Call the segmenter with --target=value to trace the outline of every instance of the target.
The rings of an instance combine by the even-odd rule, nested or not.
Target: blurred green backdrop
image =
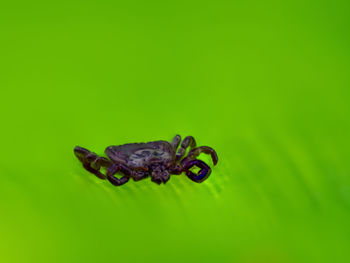
[[[349,1],[36,1],[21,1],[0,2],[0,69],[1,109],[0,262],[299,262],[349,262],[350,229],[349,94],[350,44]],[[136,183],[132,182],[118,188],[98,179],[84,170],[73,154],[73,146],[79,145],[101,154],[108,145],[164,139],[171,140],[176,133],[195,136],[199,145],[207,145],[216,149],[220,159],[210,178],[202,184],[195,184],[185,176],[173,176],[166,185],[159,186],[147,180]]]

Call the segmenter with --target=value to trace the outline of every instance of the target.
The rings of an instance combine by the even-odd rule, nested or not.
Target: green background
[[[349,1],[109,1],[2,1],[0,5],[0,107],[1,113],[0,196],[0,262],[239,262],[350,262],[350,226],[349,98],[350,40]],[[167,184],[159,186],[147,179],[136,183],[132,181],[119,188],[97,178],[85,171],[73,154],[74,145],[79,145],[101,154],[108,145],[157,140],[171,140],[176,133],[195,136],[198,144],[212,146],[219,154],[219,162],[209,179],[201,184],[194,183],[185,176],[173,176]]]

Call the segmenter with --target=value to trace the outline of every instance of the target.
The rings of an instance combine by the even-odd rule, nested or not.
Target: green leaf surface
[[[6,1],[0,4],[0,111],[1,115],[0,198],[0,262],[226,262],[249,263],[349,262],[350,228],[350,172],[349,151],[350,145],[349,90],[350,78],[349,3],[345,1],[190,1],[36,1]],[[171,139],[176,134],[195,136],[198,145],[207,145],[217,150],[219,162],[206,182],[196,184],[183,175],[171,177],[167,184],[158,186],[148,179],[116,187],[86,172],[73,154],[73,148],[78,145],[102,155],[108,145]],[[210,158],[200,156],[203,160],[212,165]]]

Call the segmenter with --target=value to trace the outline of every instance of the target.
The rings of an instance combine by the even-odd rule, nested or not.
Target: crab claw
[[[164,184],[170,179],[170,175],[168,171],[166,170],[161,171],[157,170],[153,170],[151,176],[151,181],[152,181],[158,184],[164,183]]]
[[[207,179],[211,173],[211,169],[207,164],[200,160],[191,160],[186,163],[184,167],[183,167],[186,174],[191,180],[195,182],[200,183]],[[194,166],[196,166],[200,168],[200,171],[196,174],[189,170]]]

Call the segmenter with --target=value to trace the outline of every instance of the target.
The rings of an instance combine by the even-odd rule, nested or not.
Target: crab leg
[[[132,177],[134,181],[138,181],[148,177],[149,176],[148,171],[142,170],[134,170],[132,173],[131,177]]]
[[[192,161],[188,161],[183,168],[186,174],[191,180],[195,182],[200,183],[207,179],[211,173],[211,169],[207,164],[200,160],[190,160]],[[196,174],[189,170],[194,166],[196,166],[200,168],[201,170]]]
[[[173,139],[171,143],[171,144],[175,151],[176,151],[179,145],[181,140],[181,136],[180,135],[176,135]]]
[[[216,165],[218,161],[218,157],[215,151],[211,148],[207,146],[200,146],[202,147],[198,147],[191,150],[190,151],[187,156],[183,161],[186,162],[189,160],[192,160],[197,158],[201,153],[210,154],[214,165]]]
[[[176,155],[176,159],[177,161],[181,159],[184,155],[186,151],[187,148],[190,147],[190,149],[193,149],[196,145],[195,139],[191,136],[187,136],[182,142],[180,148],[177,153]]]
[[[74,152],[76,156],[82,163],[84,168],[91,173],[92,173],[101,179],[106,179],[105,175],[100,172],[100,168],[102,167],[106,167],[107,168],[111,166],[111,163],[108,159],[104,157],[100,157],[94,153],[93,153],[86,149],[78,146],[74,147]]]
[[[132,170],[126,166],[122,164],[112,164],[114,165],[110,166],[107,172],[107,178],[113,185],[118,186],[122,185],[129,181],[130,175],[132,174]],[[120,172],[125,175],[119,179],[114,176],[114,175],[119,172]]]

